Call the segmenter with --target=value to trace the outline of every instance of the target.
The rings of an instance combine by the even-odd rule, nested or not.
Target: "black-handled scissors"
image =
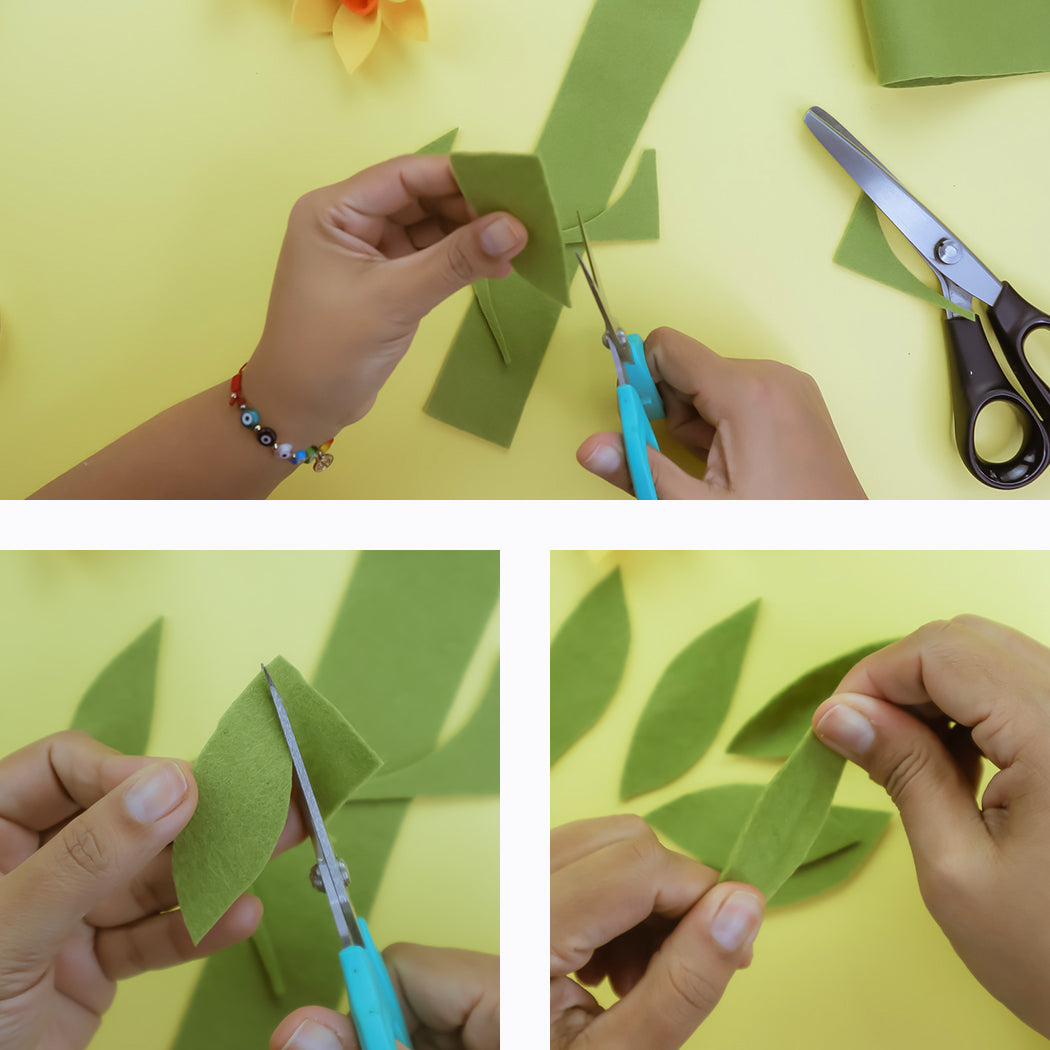
[[[987,305],[987,314],[1008,366],[1029,400],[1019,395],[999,365],[980,322],[946,310],[952,362],[953,411],[956,440],[962,460],[977,480],[999,489],[1015,489],[1034,481],[1050,462],[1050,439],[1046,430],[1050,420],[1050,389],[1031,366],[1025,352],[1025,342],[1035,329],[1050,328],[1050,317],[1022,298],[1007,282],[1000,282],[958,237],[907,191],[885,166],[840,124],[821,108],[813,107],[805,114],[805,125],[881,211],[894,224],[936,274],[945,298],[962,309],[972,311],[974,297]],[[994,402],[1010,404],[1024,432],[1019,450],[1003,462],[986,460],[976,451],[975,438],[976,421],[982,410]]]

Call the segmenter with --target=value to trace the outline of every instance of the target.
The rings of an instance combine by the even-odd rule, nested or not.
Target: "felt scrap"
[[[440,155],[449,153],[458,135],[459,129],[458,127],[447,132],[428,143],[415,152],[419,155]]]
[[[854,210],[834,256],[834,262],[846,268],[934,305],[941,309],[949,310],[973,320],[975,316],[973,312],[955,304],[923,283],[899,260],[887,241],[878,219],[878,210],[870,198],[862,194]]]
[[[631,634],[621,572],[618,566],[593,588],[572,612],[550,645],[550,756],[552,765],[585,733],[600,719],[618,689],[626,663]]]
[[[635,730],[621,778],[621,798],[625,800],[663,786],[684,773],[696,763],[709,748],[724,720],[737,684],[759,606],[756,600],[702,634],[683,649],[666,668],[651,695]]]
[[[607,208],[583,223],[589,242],[610,241],[638,241],[659,239],[660,233],[659,198],[655,149],[647,149],[641,154],[637,168],[629,184],[620,197]],[[565,244],[576,245],[580,243],[578,223],[561,230]]]
[[[71,728],[85,731],[102,743],[125,754],[134,755],[146,754],[154,708],[158,660],[163,621],[162,617],[157,619],[141,634],[107,664],[86,691],[75,711]]]
[[[173,872],[178,900],[189,933],[195,945],[235,901],[257,879],[271,857],[287,816],[292,787],[292,762],[261,670],[220,719],[217,729],[202,750],[194,771],[200,798],[193,817],[173,845]],[[278,657],[266,665],[286,705],[322,815],[330,814],[379,767],[380,759],[343,716],[284,659]]]
[[[877,77],[882,86],[899,87],[952,83],[957,81],[1050,71],[1050,7],[1045,0],[907,0],[862,0],[861,6],[870,41]]]

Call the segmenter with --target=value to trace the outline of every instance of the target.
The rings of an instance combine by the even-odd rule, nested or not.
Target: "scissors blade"
[[[591,251],[582,216],[577,210],[577,218],[580,236],[587,258],[586,265],[579,253],[575,253],[578,261],[585,274],[589,286],[604,320],[606,329],[604,342],[618,360],[617,365],[618,376],[622,371],[622,363],[630,359],[630,350],[624,331],[612,314]]]
[[[934,271],[973,296],[990,305],[998,298],[1002,285],[954,233],[907,191],[890,171],[865,147],[828,113],[818,107],[812,107],[804,117],[805,124],[822,145],[890,221],[894,224]]]
[[[283,701],[265,665],[261,665],[285,740],[291,756],[295,781],[300,799],[306,812],[309,834],[314,843],[318,859],[316,869],[333,914],[338,934],[344,946],[363,943],[355,914],[346,890],[345,865],[336,857],[293,730]]]
[[[617,376],[617,385],[624,385],[626,381],[621,355],[618,349],[618,341],[613,333],[612,323],[608,316],[606,309],[591,273],[578,252],[575,254],[579,264],[584,273],[592,293],[605,321],[606,331],[603,337],[603,342],[611,352],[613,361]]]

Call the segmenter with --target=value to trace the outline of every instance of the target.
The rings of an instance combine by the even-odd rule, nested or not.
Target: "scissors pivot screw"
[[[325,888],[324,883],[318,866],[316,863],[311,869],[310,876],[311,884],[319,891],[324,892]],[[344,886],[349,884],[350,878],[346,863],[340,858],[336,858],[338,864],[339,870]]]
[[[935,247],[935,252],[938,260],[947,265],[953,264],[959,261],[961,254],[960,247],[958,243],[948,238],[944,238],[937,243]]]

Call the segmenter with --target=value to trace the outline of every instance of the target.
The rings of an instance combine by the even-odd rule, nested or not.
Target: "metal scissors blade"
[[[619,382],[624,382],[622,363],[630,359],[630,350],[625,332],[613,316],[603,289],[593,258],[582,218],[577,211],[577,217],[581,239],[587,258],[586,264],[579,252],[575,253],[578,262],[585,275],[589,287],[604,321],[605,333],[603,340],[614,356]]]
[[[285,740],[291,756],[295,781],[300,799],[306,812],[309,833],[317,852],[317,863],[311,876],[315,886],[324,891],[329,902],[339,936],[344,946],[363,944],[356,916],[346,889],[348,876],[345,863],[336,857],[293,730],[283,701],[265,665],[261,665]]]
[[[804,117],[805,124],[823,146],[882,212],[901,232],[938,276],[944,278],[949,284],[941,283],[948,297],[960,305],[969,306],[958,296],[950,294],[950,285],[954,285],[989,305],[994,304],[1002,289],[1001,283],[949,228],[907,191],[890,171],[846,129],[825,111],[813,106]]]

